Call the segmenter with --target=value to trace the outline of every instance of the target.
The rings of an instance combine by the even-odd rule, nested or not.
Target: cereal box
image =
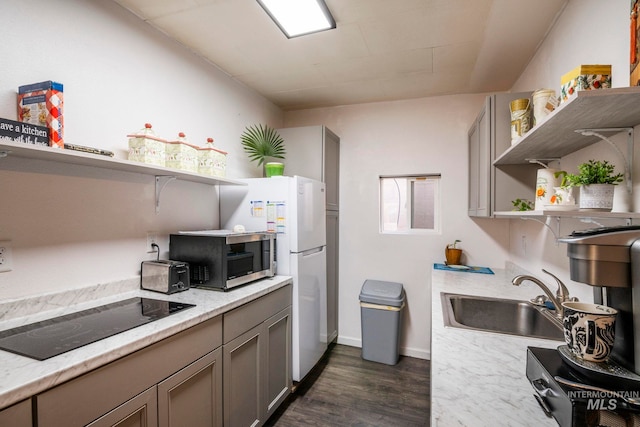
[[[581,65],[561,77],[561,102],[566,102],[575,92],[583,90],[591,90],[611,87],[611,65]]]
[[[48,127],[49,131],[49,145],[58,148],[64,148],[64,144],[63,131],[64,127],[63,120],[63,84],[51,81],[46,81],[42,82],[18,87],[18,121],[35,125]]]
[[[156,136],[150,123],[146,123],[145,128],[135,133],[127,135],[129,139],[128,143],[129,147],[128,160],[136,161],[159,166],[165,166],[165,154],[166,140]]]
[[[214,142],[213,138],[208,138],[206,146],[198,148],[198,171],[200,174],[218,177],[225,177],[226,173],[226,160],[227,152],[214,148],[213,143]]]

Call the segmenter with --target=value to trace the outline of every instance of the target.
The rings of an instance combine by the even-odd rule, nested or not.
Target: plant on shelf
[[[622,173],[614,174],[615,170],[615,166],[607,161],[589,160],[589,161],[578,166],[579,174],[567,174],[563,177],[563,181],[569,186],[586,186],[594,184],[608,184],[615,185],[623,181],[624,176]]]
[[[276,169],[280,171],[279,175],[282,175],[283,166],[281,162],[270,162],[269,159],[285,159],[286,152],[283,139],[276,130],[266,125],[260,124],[256,126],[247,126],[241,137],[241,141],[244,151],[248,154],[250,161],[257,161],[259,166],[265,165],[266,176],[270,176],[273,174],[271,169]]]
[[[514,207],[513,211],[530,211],[534,209],[534,205],[533,202],[525,199],[518,199],[520,198],[513,200],[512,203]]]
[[[562,170],[554,172],[554,176],[556,179],[561,178],[560,188],[571,188],[571,186],[569,183],[567,176],[568,175],[566,171]]]
[[[580,200],[579,205],[580,209],[585,209],[605,211],[611,211],[613,204],[614,186],[623,181],[624,174],[621,173],[615,174],[615,166],[607,161],[591,160],[579,165],[577,174],[566,174],[565,178],[568,186],[571,187],[575,186],[580,187]]]
[[[460,265],[461,261],[462,249],[456,248],[457,243],[460,243],[461,241],[456,239],[452,244],[447,244],[445,248],[445,256],[447,265]]]
[[[461,240],[457,240],[456,238],[452,244],[448,244],[446,248],[457,249],[456,247],[457,243],[461,243]]]

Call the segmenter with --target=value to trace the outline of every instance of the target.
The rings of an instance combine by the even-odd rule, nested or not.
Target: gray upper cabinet
[[[340,138],[325,126],[308,126],[306,127],[283,128],[276,131],[284,138],[286,151],[285,168],[285,174],[291,176],[296,175],[303,176],[324,182],[326,186],[326,201],[328,210],[339,210],[339,174]]]
[[[488,164],[490,155],[490,142],[488,118],[486,105],[476,119],[469,132],[469,180],[468,203],[468,212],[469,216],[488,216],[488,211],[490,175],[490,168],[480,166]]]
[[[519,198],[534,201],[536,177],[537,171],[541,166],[534,164],[506,165],[494,166],[492,162],[511,146],[510,114],[509,105],[512,100],[520,98],[530,98],[531,92],[517,93],[494,94],[486,97],[483,107],[469,130],[469,168],[468,215],[472,217],[493,217],[495,212],[513,210],[512,201]]]

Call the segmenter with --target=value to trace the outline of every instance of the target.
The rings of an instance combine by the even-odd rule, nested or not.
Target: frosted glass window
[[[382,233],[406,233],[432,231],[439,231],[439,217],[440,213],[439,196],[439,189],[440,175],[418,175],[414,176],[380,176],[380,228]]]

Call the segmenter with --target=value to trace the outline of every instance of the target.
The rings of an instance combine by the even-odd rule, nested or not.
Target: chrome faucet
[[[556,317],[563,319],[563,309],[561,304],[566,301],[572,300],[569,296],[569,292],[565,285],[554,275],[542,268],[543,272],[553,277],[556,281],[558,285],[558,288],[555,296],[545,284],[534,276],[526,275],[518,275],[512,279],[512,285],[519,286],[523,281],[527,280],[531,281],[538,285],[544,292],[550,301],[554,304]]]

